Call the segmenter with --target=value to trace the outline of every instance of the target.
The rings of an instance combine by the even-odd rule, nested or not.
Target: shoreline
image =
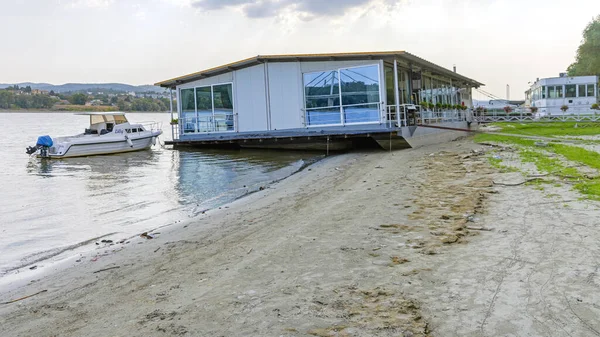
[[[32,253],[26,257],[47,254],[17,266],[6,269],[0,276],[0,298],[5,292],[15,291],[36,279],[39,280],[51,276],[56,273],[68,271],[73,268],[77,268],[82,265],[82,260],[90,261],[98,250],[112,250],[111,254],[117,254],[122,250],[139,242],[140,234],[137,234],[116,240],[119,233],[108,233],[100,236],[72,244],[68,246],[55,248],[51,250]],[[214,212],[230,208],[235,202],[240,202],[256,193],[282,182],[317,163],[329,159],[325,157],[316,157],[309,160],[302,160],[303,164],[297,169],[287,176],[267,182],[265,186],[260,186],[219,205],[204,209],[193,217],[183,220],[175,220],[170,223],[147,229],[144,233],[148,233],[152,236],[160,230],[167,229],[171,231],[178,231],[191,222]],[[102,239],[110,239],[110,244],[98,243]],[[333,155],[329,158],[337,156]]]

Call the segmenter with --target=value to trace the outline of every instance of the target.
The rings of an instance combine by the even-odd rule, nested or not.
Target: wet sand
[[[392,152],[356,153],[330,157],[270,187],[174,228],[166,229],[151,240],[141,238],[127,245],[116,244],[100,251],[96,259],[43,278],[24,287],[0,293],[0,303],[48,290],[18,302],[0,305],[0,336],[532,336],[591,336],[600,334],[599,230],[595,223],[600,213],[597,202],[581,201],[567,186],[551,185],[543,191],[527,185],[505,186],[493,183],[520,181],[517,173],[500,173],[489,166],[483,147],[464,140],[435,146]]]

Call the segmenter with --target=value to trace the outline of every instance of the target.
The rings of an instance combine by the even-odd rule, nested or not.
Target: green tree
[[[577,51],[576,61],[568,67],[568,74],[571,76],[596,75],[600,75],[600,15],[599,15],[587,25],[583,32],[583,40]]]
[[[72,104],[79,105],[85,105],[86,102],[88,97],[87,96],[86,94],[80,93],[76,93],[71,96],[69,100]]]
[[[126,102],[123,100],[119,100],[117,104],[119,111],[130,111],[130,105]]]
[[[10,109],[12,104],[14,104],[14,95],[11,91],[5,90],[0,90],[0,109]]]

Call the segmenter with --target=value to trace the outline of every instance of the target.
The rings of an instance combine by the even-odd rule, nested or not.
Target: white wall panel
[[[238,105],[234,108],[238,114],[238,129],[240,132],[251,131],[261,131],[268,130],[267,121],[267,110],[264,65],[258,65],[236,71],[235,76],[234,90],[236,97],[235,101]]]
[[[299,62],[287,62],[283,63],[268,63],[269,72],[271,124],[271,129],[278,130],[304,127],[304,117],[303,86]]]

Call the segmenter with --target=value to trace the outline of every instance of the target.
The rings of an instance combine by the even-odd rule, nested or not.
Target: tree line
[[[50,96],[46,95],[23,95],[17,94],[11,90],[0,90],[0,109],[12,109],[16,108],[21,109],[51,109],[59,100]]]
[[[586,27],[583,32],[583,39],[581,44],[578,48],[575,62],[568,67],[568,72],[569,76],[600,75],[600,15],[599,15],[591,21]]]
[[[102,94],[88,95],[84,93],[58,93],[50,92],[49,95],[31,95],[31,87],[26,87],[20,88],[15,85],[0,91],[0,109],[53,109],[58,102],[65,101],[73,105],[84,105],[89,102],[96,101],[97,105],[111,106],[120,111],[168,111],[170,107],[169,99],[165,98],[139,97],[134,97],[127,95],[112,95]]]
[[[134,98],[129,96],[124,99],[118,99],[116,103],[119,111],[167,111],[170,109],[169,100],[165,98],[156,98],[158,99],[150,98]]]

